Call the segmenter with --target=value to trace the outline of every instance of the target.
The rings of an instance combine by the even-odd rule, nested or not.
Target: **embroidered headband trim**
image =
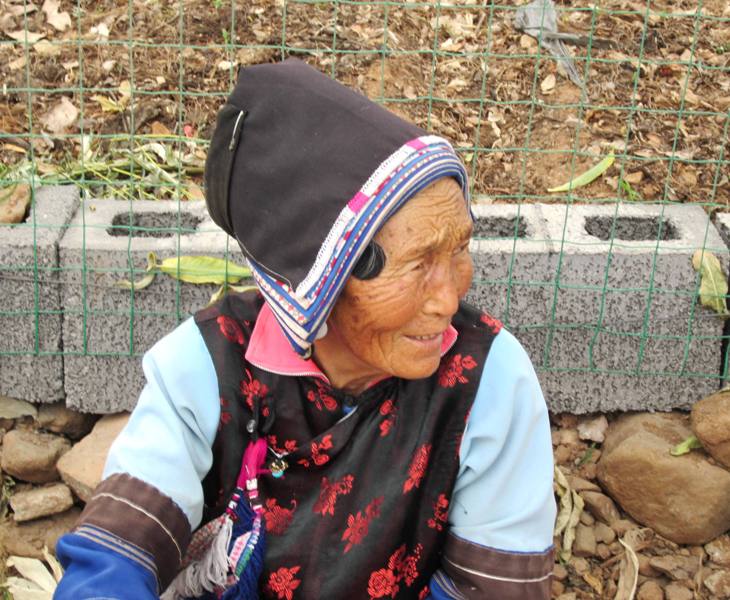
[[[302,356],[307,356],[320,328],[325,322],[362,252],[388,218],[408,200],[440,178],[453,177],[459,184],[469,207],[467,175],[464,166],[449,143],[439,136],[427,135],[409,141],[383,161],[366,182],[341,211],[320,249],[313,265],[301,283],[294,290],[287,282],[279,280],[252,259],[248,259],[255,281],[295,351]]]

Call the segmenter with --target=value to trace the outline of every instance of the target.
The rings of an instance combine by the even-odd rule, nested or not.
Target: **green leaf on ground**
[[[701,304],[713,310],[719,314],[725,316],[729,314],[726,305],[725,298],[728,292],[728,284],[719,259],[713,254],[707,250],[699,249],[692,255],[692,264],[695,271],[699,272],[701,280],[700,282],[699,295]]]
[[[117,281],[115,285],[120,288],[135,291],[144,289],[150,285],[154,281],[156,274],[156,256],[153,251],[148,254],[148,264],[146,270],[146,275],[136,281],[123,280]]]
[[[586,171],[580,174],[564,184],[547,190],[550,193],[569,191],[587,185],[607,171],[610,166],[614,163],[615,157],[612,151],[608,156]]]
[[[242,279],[251,276],[250,269],[222,259],[208,256],[181,256],[166,259],[157,265],[160,271],[181,281],[198,284],[211,283],[215,284],[236,283]]]
[[[670,454],[674,456],[680,456],[688,453],[692,450],[702,448],[702,445],[697,437],[692,435],[686,439],[682,442],[674,447],[670,450]]]

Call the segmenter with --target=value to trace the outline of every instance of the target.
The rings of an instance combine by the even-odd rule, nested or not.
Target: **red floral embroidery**
[[[434,506],[434,514],[433,518],[428,519],[427,523],[429,527],[438,531],[442,531],[445,523],[446,523],[449,503],[449,499],[444,494],[440,494]]]
[[[338,408],[338,404],[335,398],[330,395],[325,388],[319,381],[315,380],[315,383],[317,387],[317,391],[311,390],[307,393],[307,398],[310,402],[314,403],[317,410],[323,410],[323,408],[329,411],[334,411]]]
[[[409,588],[419,576],[417,565],[423,545],[418,544],[411,555],[406,555],[406,548],[404,543],[393,553],[389,559],[387,568],[377,570],[372,573],[369,579],[368,590],[371,599],[387,597],[395,598],[400,588],[400,582],[403,581]]]
[[[438,382],[441,387],[454,387],[457,382],[464,384],[469,383],[467,377],[463,374],[464,370],[470,370],[475,368],[477,363],[470,355],[463,356],[460,354],[456,354],[440,366],[438,373]]]
[[[379,410],[380,414],[386,417],[379,425],[380,433],[380,437],[385,437],[390,431],[395,422],[397,415],[397,410],[392,400],[388,399],[381,405]]]
[[[244,341],[244,336],[243,331],[237,321],[226,315],[219,315],[216,320],[219,325],[221,333],[230,341],[242,345]]]
[[[387,597],[395,598],[399,588],[398,581],[394,573],[389,569],[380,569],[371,574],[368,585],[368,592],[371,599]]]
[[[229,405],[228,401],[224,398],[220,396],[220,406],[221,410],[220,419],[218,425],[218,432],[232,420],[232,414],[227,410],[226,410]]]
[[[265,521],[266,531],[275,535],[280,535],[284,533],[292,521],[297,505],[296,500],[291,500],[291,509],[286,508],[279,506],[275,498],[270,498],[266,500],[264,509],[265,511]]]
[[[419,447],[414,456],[409,467],[409,475],[403,487],[403,494],[411,491],[414,487],[418,488],[427,467],[431,449],[431,444],[425,444]]]
[[[486,313],[482,313],[480,317],[480,321],[486,325],[490,330],[495,335],[499,333],[503,326],[501,322]]]
[[[330,460],[329,456],[322,451],[330,449],[333,447],[331,433],[323,437],[321,442],[317,443],[316,441],[311,442],[311,459],[314,463],[316,465],[320,466],[326,463]],[[310,463],[309,459],[304,458],[297,461],[305,467],[310,467]]]
[[[250,410],[253,410],[253,398],[262,398],[267,395],[269,391],[267,386],[259,381],[253,378],[249,369],[244,370],[248,381],[240,381],[240,393],[244,396],[246,403]],[[268,416],[268,409],[266,406],[263,411],[264,416]]]
[[[430,588],[427,584],[419,593],[418,598],[418,600],[425,600],[428,596],[430,592]]]
[[[299,587],[301,580],[294,577],[300,571],[300,566],[296,566],[290,568],[282,567],[270,575],[267,585],[268,591],[275,594],[278,599],[283,600],[292,600],[294,590]]]
[[[267,440],[268,444],[272,450],[278,454],[289,454],[294,452],[297,448],[297,442],[294,440],[285,440],[283,448],[278,446],[277,437],[276,435],[268,435]]]
[[[338,496],[349,494],[351,490],[354,479],[353,475],[347,474],[339,480],[331,483],[327,477],[322,477],[320,494],[318,500],[314,503],[313,512],[323,515],[328,514],[334,516],[335,504]]]
[[[360,543],[368,533],[370,522],[375,518],[380,516],[380,506],[383,500],[382,496],[371,501],[366,507],[364,511],[358,511],[356,515],[350,514],[347,521],[348,526],[343,534],[342,539],[348,541],[343,553],[346,553],[355,545]]]

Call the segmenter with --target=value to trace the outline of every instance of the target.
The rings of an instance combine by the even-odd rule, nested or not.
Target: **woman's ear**
[[[352,276],[360,280],[368,280],[377,277],[385,266],[386,258],[383,248],[376,241],[371,241],[365,248],[363,253],[358,260],[352,272]]]

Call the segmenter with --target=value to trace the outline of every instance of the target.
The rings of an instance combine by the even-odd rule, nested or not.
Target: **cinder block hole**
[[[730,249],[730,231],[725,223],[718,221],[714,221],[717,228],[721,238],[727,247],[728,246]]]
[[[173,212],[149,213],[132,213],[124,212],[117,214],[113,217],[111,226],[107,229],[107,233],[112,236],[151,237],[157,238],[172,237],[177,235],[179,230],[182,235],[193,232],[203,220],[191,213],[181,212],[180,214]]]
[[[679,239],[679,235],[675,226],[669,221],[660,217],[622,217],[602,216],[594,216],[585,218],[585,229],[587,233],[604,241],[608,241],[611,237],[625,241],[653,241],[657,240],[666,241]],[[615,230],[611,231],[615,220]]]
[[[527,224],[523,216],[516,217],[512,218],[508,217],[480,217],[475,221],[473,235],[474,237],[495,238],[506,238],[511,239],[515,237],[520,238],[525,238],[527,234]]]

